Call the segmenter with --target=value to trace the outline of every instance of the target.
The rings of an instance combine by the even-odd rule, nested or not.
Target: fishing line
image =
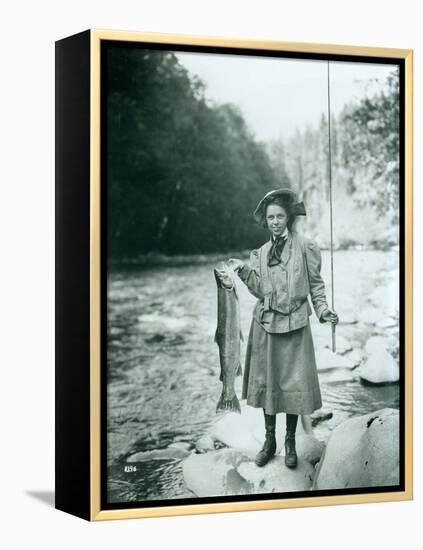
[[[333,250],[333,207],[332,184],[332,174],[331,145],[331,120],[330,97],[330,62],[328,59],[327,66],[327,92],[328,106],[328,164],[329,186],[330,216],[330,246],[331,268],[331,305],[332,311],[335,311],[334,306],[334,273]],[[332,351],[336,353],[336,328],[334,324],[332,324]]]

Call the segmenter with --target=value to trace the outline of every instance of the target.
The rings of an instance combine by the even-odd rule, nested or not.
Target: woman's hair
[[[287,215],[288,219],[287,226],[289,231],[292,231],[292,228],[295,221],[295,214],[293,213],[292,204],[291,204],[285,200],[285,202],[279,195],[274,197],[270,197],[268,201],[267,201],[262,209],[261,214],[260,225],[266,229],[268,228],[266,216],[268,206],[272,204],[280,206],[284,209]]]

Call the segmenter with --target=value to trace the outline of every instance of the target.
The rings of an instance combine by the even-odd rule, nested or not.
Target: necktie
[[[284,246],[286,242],[286,236],[279,236],[273,241],[272,246],[269,252],[268,259],[268,265],[273,266],[279,264],[281,260],[281,256]]]

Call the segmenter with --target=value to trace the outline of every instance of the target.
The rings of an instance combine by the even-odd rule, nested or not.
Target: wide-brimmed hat
[[[259,224],[265,217],[265,210],[271,199],[277,196],[281,198],[283,203],[290,207],[291,212],[295,216],[306,216],[305,204],[302,201],[298,202],[296,193],[287,188],[280,188],[269,192],[261,199],[253,213],[254,218]]]

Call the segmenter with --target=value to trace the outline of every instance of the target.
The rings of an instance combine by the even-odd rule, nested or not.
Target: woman
[[[297,202],[295,193],[288,189],[277,189],[266,194],[254,212],[254,218],[271,232],[271,239],[258,249],[251,252],[249,265],[238,259],[230,259],[229,263],[254,296],[258,298],[254,311],[248,341],[242,392],[242,397],[250,406],[263,408],[265,423],[265,442],[255,461],[258,466],[264,466],[276,453],[275,429],[276,425],[276,413],[286,412],[285,465],[293,469],[297,464],[295,437],[298,415],[307,415],[320,408],[322,404],[309,318],[311,310],[308,300],[309,295],[319,321],[337,324],[338,315],[328,307],[325,292],[325,286],[320,274],[321,260],[320,250],[314,241],[299,236],[292,228],[296,215],[306,215],[303,203]]]

